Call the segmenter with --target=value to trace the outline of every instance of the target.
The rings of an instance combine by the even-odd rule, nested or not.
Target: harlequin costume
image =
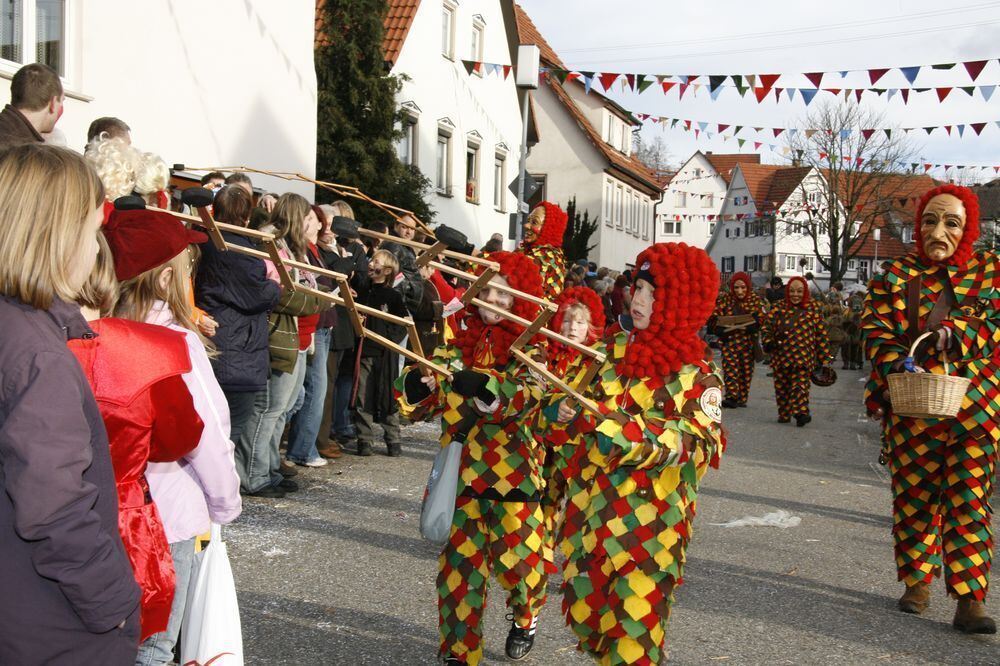
[[[799,426],[803,426],[811,420],[809,405],[810,375],[815,368],[830,362],[829,338],[821,311],[809,297],[808,285],[803,278],[797,276],[789,279],[785,289],[785,300],[774,305],[765,318],[761,333],[761,340],[764,350],[771,354],[770,364],[774,375],[774,383],[779,422],[789,422],[793,416]],[[804,287],[802,300],[797,304],[792,303],[788,294],[788,286],[797,281]]]
[[[995,357],[1000,341],[1000,261],[992,252],[973,252],[972,246],[979,234],[977,196],[966,188],[948,185],[929,190],[919,202],[914,230],[917,252],[892,261],[883,277],[872,282],[861,320],[868,356],[874,366],[864,395],[869,414],[883,413],[883,437],[892,478],[895,556],[899,580],[906,584],[907,592],[899,606],[908,612],[921,612],[930,601],[928,583],[944,569],[945,589],[964,606],[985,600],[989,584],[992,543],[990,498],[1000,430],[1000,375]],[[951,332],[950,374],[972,379],[959,412],[954,419],[928,419],[901,417],[893,413],[887,391],[887,375],[897,371],[920,332],[946,327]],[[939,194],[954,194],[964,203],[966,218],[964,233],[952,257],[937,263],[923,252],[920,223],[926,203]],[[920,354],[915,361],[929,372],[944,372],[940,356],[933,352],[928,356]],[[966,628],[956,615],[956,627],[978,632],[983,628]]]
[[[565,257],[562,247],[564,234],[568,219],[567,214],[558,205],[548,202],[542,202],[532,211],[531,216],[544,215],[542,226],[535,239],[523,241],[518,251],[532,259],[538,265],[543,285],[543,297],[547,300],[554,301],[563,288],[567,272]]]
[[[647,329],[630,331],[628,324],[607,339],[607,356],[591,394],[602,414],[596,425],[596,437],[569,497],[562,546],[565,555],[563,612],[578,641],[578,647],[602,664],[656,664],[661,660],[674,587],[682,582],[686,546],[690,538],[699,481],[710,465],[716,466],[725,444],[721,423],[722,378],[698,332],[711,313],[717,296],[718,271],[704,251],[683,244],[663,243],[651,246],[637,257],[637,280],[644,279],[655,287],[653,311]]]
[[[474,304],[464,312],[463,324],[452,343],[436,348],[431,360],[453,372],[452,382],[438,376],[433,392],[420,382],[421,372],[412,368],[404,372],[395,383],[401,414],[413,421],[441,417],[442,447],[456,440],[464,442],[460,466],[455,512],[450,536],[440,556],[437,583],[441,655],[459,663],[478,664],[482,658],[482,616],[491,572],[508,594],[507,603],[513,622],[508,641],[509,654],[512,637],[530,647],[538,614],[545,600],[544,526],[540,500],[543,486],[539,446],[531,432],[531,421],[523,417],[542,397],[541,387],[510,352],[511,345],[524,329],[506,319],[495,325],[484,324]],[[540,297],[541,280],[535,264],[519,253],[497,252],[489,257],[500,265],[500,273],[513,288]],[[517,298],[510,312],[530,321],[538,315],[538,307]]]
[[[161,327],[120,319],[107,318],[89,322],[98,337],[69,341],[69,347],[76,356],[92,388],[107,429],[119,500],[119,529],[137,581],[142,589],[141,616],[141,639],[166,629],[174,593],[174,570],[169,546],[158,511],[152,500],[145,474],[147,462],[170,462],[178,460],[198,445],[204,425],[195,409],[191,396],[181,376],[191,370],[191,362],[183,334]]]
[[[709,329],[713,329],[720,338],[722,357],[722,364],[725,380],[725,398],[727,407],[745,407],[748,397],[754,369],[755,359],[754,349],[760,323],[764,316],[764,304],[754,291],[750,276],[742,271],[733,275],[729,283],[729,292],[720,296],[708,324]],[[753,315],[755,323],[743,329],[727,331],[717,325],[718,318],[739,315]],[[737,298],[733,288],[738,282],[746,286],[746,292],[743,298]]]
[[[575,474],[584,433],[573,427],[548,419],[543,411],[538,410],[538,424],[535,430],[541,440],[543,457],[543,476],[545,487],[542,503],[548,549],[554,549],[561,522],[562,508],[568,481]],[[583,305],[590,314],[590,324],[591,332],[582,344],[589,345],[599,344],[596,336],[605,328],[605,315],[599,298],[594,291],[586,287],[573,287],[561,293],[557,298],[558,310],[549,323],[549,329],[560,332],[568,311],[575,305]],[[546,350],[547,364],[550,371],[557,376],[574,385],[590,363],[595,362],[577,350],[554,340],[549,340]]]

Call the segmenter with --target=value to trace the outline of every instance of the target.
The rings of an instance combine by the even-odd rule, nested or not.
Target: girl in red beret
[[[561,400],[557,406],[559,419],[578,429],[595,431],[577,477],[579,482],[568,503],[561,545],[565,556],[563,614],[578,640],[578,648],[603,664],[658,664],[661,660],[674,588],[681,583],[699,482],[709,465],[716,466],[725,444],[721,423],[722,378],[698,332],[712,312],[717,294],[718,272],[705,251],[682,244],[660,243],[639,254],[630,314],[605,341],[606,359],[590,392],[600,410],[595,429],[584,422],[588,418]]]

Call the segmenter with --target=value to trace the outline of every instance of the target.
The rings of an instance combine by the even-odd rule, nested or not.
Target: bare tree
[[[636,132],[633,136],[633,156],[659,175],[670,173],[676,170],[672,156],[662,136],[656,136],[651,143],[644,141],[640,133]]]
[[[802,202],[801,222],[791,225],[793,230],[810,238],[817,261],[830,275],[831,283],[841,280],[847,272],[849,261],[856,256],[862,243],[883,220],[903,213],[909,198],[923,192],[927,179],[908,176],[905,172],[914,148],[901,130],[889,128],[883,115],[849,102],[820,105],[807,114],[801,125],[811,130],[799,130],[788,139],[794,163],[814,168],[822,177],[818,179],[804,179],[798,187]]]

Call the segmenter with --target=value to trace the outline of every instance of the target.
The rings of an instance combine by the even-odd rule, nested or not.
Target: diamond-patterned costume
[[[748,398],[755,364],[754,345],[760,324],[764,316],[764,305],[760,298],[752,291],[752,284],[747,276],[744,281],[747,286],[747,292],[743,299],[736,298],[731,286],[738,278],[747,274],[741,273],[733,277],[730,283],[730,291],[720,296],[708,325],[710,330],[716,329],[720,339],[723,372],[725,379],[725,397],[744,405]],[[757,323],[745,329],[725,332],[716,324],[718,317],[742,315],[753,315]]]
[[[780,420],[787,420],[794,416],[809,414],[810,375],[813,369],[830,361],[829,338],[823,317],[818,308],[806,296],[800,304],[795,305],[786,300],[775,304],[765,318],[761,333],[761,341],[764,348],[771,356],[770,362],[774,375],[775,396]]]
[[[542,487],[540,453],[531,429],[531,421],[523,417],[542,399],[540,384],[513,358],[506,366],[476,365],[473,369],[488,376],[487,389],[496,399],[488,411],[473,398],[465,398],[453,390],[449,381],[439,377],[436,389],[414,405],[406,398],[406,379],[414,370],[405,371],[395,383],[402,415],[414,421],[441,417],[443,447],[450,443],[460,428],[468,428],[461,460],[455,513],[450,537],[439,558],[438,590],[440,654],[456,656],[469,664],[478,664],[482,657],[482,616],[490,571],[508,592],[507,603],[520,627],[528,627],[545,602],[545,560],[543,556],[544,531],[540,497]],[[447,344],[436,349],[431,360],[455,373],[465,368],[460,348]]]
[[[666,377],[628,379],[619,372],[631,335],[623,330],[608,340],[608,358],[600,371],[591,397],[600,404],[604,416],[595,427],[596,442],[589,446],[579,472],[571,478],[562,545],[565,555],[563,613],[579,641],[579,647],[603,664],[654,664],[660,661],[673,588],[682,582],[685,547],[690,537],[699,480],[710,464],[716,466],[725,444],[720,424],[722,377],[711,360],[686,365]]]
[[[869,413],[884,409],[884,435],[889,448],[889,463],[892,474],[895,553],[899,579],[909,584],[928,582],[944,568],[946,589],[953,596],[971,595],[978,600],[984,599],[988,588],[992,543],[990,498],[997,450],[1000,382],[993,356],[1000,344],[1000,263],[993,253],[977,253],[960,265],[940,265],[911,254],[892,262],[884,276],[872,281],[863,316],[867,353],[874,366],[864,396]],[[889,405],[886,378],[908,354],[910,341],[920,332],[911,332],[907,310],[909,284],[912,279],[919,279],[919,330],[924,331],[928,317],[949,283],[954,295],[953,304],[941,322],[953,335],[951,374],[972,379],[959,413],[955,419],[915,419],[896,416]],[[916,363],[931,372],[944,372],[940,356],[918,357]]]
[[[564,254],[561,247],[550,245],[524,243],[519,251],[529,257],[538,265],[542,277],[543,297],[553,302],[563,289],[567,271]]]

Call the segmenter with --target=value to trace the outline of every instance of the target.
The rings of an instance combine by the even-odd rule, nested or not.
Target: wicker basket
[[[945,359],[944,366],[945,374],[937,374],[928,372],[918,373],[909,372],[892,374],[888,376],[889,393],[893,411],[898,416],[917,418],[954,418],[959,411],[971,380],[963,377],[949,376],[949,363]],[[912,358],[918,344],[933,332],[929,332],[918,337],[911,347],[909,353]]]

